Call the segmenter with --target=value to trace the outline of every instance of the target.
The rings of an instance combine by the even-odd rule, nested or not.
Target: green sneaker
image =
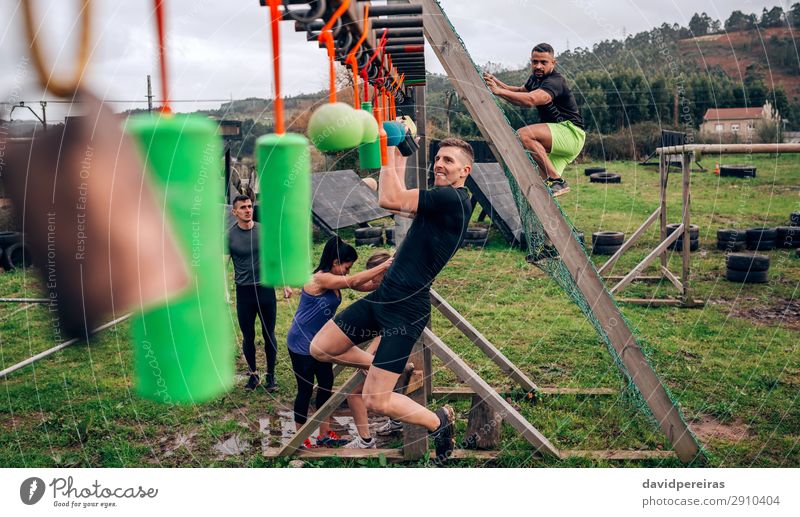
[[[553,196],[556,197],[567,193],[571,190],[567,183],[563,178],[548,178],[545,182],[547,187],[551,190]]]

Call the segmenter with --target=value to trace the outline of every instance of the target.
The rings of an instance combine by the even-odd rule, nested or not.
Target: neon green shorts
[[[575,160],[580,153],[584,145],[585,139],[585,132],[569,121],[557,123],[547,123],[551,133],[552,141],[552,147],[548,157],[556,170],[560,177],[568,164]]]

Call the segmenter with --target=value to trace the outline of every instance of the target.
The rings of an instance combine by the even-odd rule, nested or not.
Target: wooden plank
[[[492,407],[501,415],[504,421],[513,427],[540,452],[559,459],[559,453],[555,446],[502,397],[495,391],[456,354],[430,330],[426,328],[423,332],[426,346],[430,347],[432,352],[443,362],[445,366],[455,372],[461,381],[467,384]]]
[[[403,423],[403,458],[410,461],[422,458],[428,450],[428,430],[421,426]],[[424,367],[423,348],[424,344],[421,338],[415,344],[409,356],[409,362],[414,363],[415,367],[415,373]],[[426,391],[424,382],[420,382],[421,388],[408,392],[407,395],[410,399],[424,407],[428,406],[428,399],[429,395]],[[429,371],[426,375],[430,375]]]
[[[767,144],[694,144],[657,148],[656,152],[660,154],[676,154],[691,151],[705,153],[749,154],[754,153],[800,153],[800,144],[788,143],[769,143]]]
[[[440,295],[432,288],[430,292],[431,304],[435,307],[459,330],[505,373],[519,384],[525,391],[536,391],[540,388],[531,380],[512,362],[503,355],[501,351],[497,348],[459,313]]]
[[[640,275],[635,278],[635,281],[659,281],[663,280],[664,276],[656,276]],[[618,281],[624,278],[624,275],[609,275],[602,278],[607,282],[612,281]]]
[[[665,277],[681,292],[683,292],[683,286],[680,281],[667,267],[661,266],[660,269],[664,277]]]
[[[278,456],[288,456],[293,454],[299,450],[305,440],[310,437],[314,430],[338,408],[355,387],[365,380],[365,377],[362,370],[357,370],[341,387],[339,390],[335,391],[329,399],[320,407],[282,448],[278,452]]]
[[[590,396],[609,396],[618,395],[620,391],[610,388],[586,388],[554,387],[540,387],[537,393],[545,395],[567,395]],[[475,394],[474,390],[468,386],[449,386],[447,387],[434,387],[432,394],[433,398],[448,400],[468,400]],[[510,390],[506,387],[492,387],[493,390],[504,397],[510,395]]]
[[[651,306],[670,306],[693,307],[701,307],[706,303],[702,300],[695,299],[689,302],[686,302],[680,299],[674,299],[668,298],[664,299],[658,298],[618,298],[617,301],[623,303],[627,303],[636,305]]]
[[[601,266],[597,271],[601,275],[611,268],[624,253],[637,242],[640,237],[647,229],[659,216],[661,212],[661,207],[659,206],[631,236],[628,240],[624,242],[620,249],[611,256],[606,263]]]
[[[320,448],[313,449],[299,449],[294,456],[307,460],[328,458],[359,459],[384,457],[389,461],[395,463],[406,461],[403,456],[402,450],[386,448],[366,449]],[[449,459],[455,460],[466,459],[493,460],[499,455],[502,451],[488,451],[455,449]],[[279,456],[280,448],[266,448],[262,455],[267,458],[274,458]],[[435,457],[435,451],[429,451],[430,457]]]
[[[619,282],[611,289],[611,293],[614,294],[621,290],[631,282],[654,260],[661,254],[662,254],[671,243],[677,240],[681,233],[684,227],[680,226],[671,234],[652,251]]]
[[[495,154],[509,169],[539,220],[547,222],[548,234],[562,259],[625,368],[682,461],[690,462],[700,454],[700,448],[636,341],[593,266],[572,233],[572,229],[561,214],[557,203],[551,196],[538,174],[537,170],[503,115],[449,21],[436,0],[410,0],[414,4],[422,5],[424,10],[424,32],[427,39],[468,111]]]
[[[628,460],[663,459],[673,458],[677,455],[673,451],[653,450],[562,450],[562,458],[567,458],[576,457],[590,459],[621,461]]]

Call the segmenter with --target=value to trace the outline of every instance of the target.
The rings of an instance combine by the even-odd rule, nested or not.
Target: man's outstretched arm
[[[388,154],[388,159],[387,164],[381,168],[379,179],[379,205],[387,210],[415,214],[418,208],[419,194],[419,189],[406,189],[404,177],[406,168],[407,158],[403,156],[394,148],[390,148]]]
[[[552,102],[553,98],[549,93],[541,89],[537,89],[529,92],[521,87],[512,90],[505,88],[494,77],[485,77],[486,83],[493,94],[515,105],[528,108],[542,105],[546,105]]]

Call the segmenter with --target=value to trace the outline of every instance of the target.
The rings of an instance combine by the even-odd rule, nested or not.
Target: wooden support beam
[[[662,147],[656,149],[656,153],[662,154],[679,154],[691,151],[695,152],[699,151],[703,154],[710,153],[742,154],[761,153],[800,153],[800,144],[788,143],[770,143],[766,144],[690,144],[679,146]]]
[[[337,409],[346,398],[365,378],[362,370],[358,370],[319,408],[312,416],[278,452],[277,456],[288,456],[293,454],[299,450],[305,440],[310,437],[314,430]]]
[[[611,293],[614,294],[621,290],[631,282],[654,260],[667,249],[668,246],[678,239],[678,237],[682,235],[683,226],[681,225],[652,251],[619,282],[611,289]]]
[[[602,275],[608,270],[610,270],[621,256],[629,249],[633,246],[640,237],[647,229],[659,216],[661,211],[660,205],[648,218],[631,236],[628,240],[624,242],[620,249],[611,256],[606,263],[601,266],[598,270],[598,274]]]
[[[640,275],[635,278],[635,281],[659,281],[663,280],[664,276],[656,276]],[[624,275],[611,275],[603,277],[606,283],[613,281],[618,281],[624,278]]]
[[[633,335],[589,259],[573,235],[571,229],[514,132],[507,122],[455,31],[436,0],[411,0],[412,4],[423,5],[424,33],[462,101],[499,161],[505,165],[514,177],[527,201],[539,220],[544,222],[548,235],[615,351],[661,428],[672,444],[682,461],[690,462],[700,454],[700,447],[638,345]]]
[[[685,302],[684,300],[671,298],[617,298],[618,302],[631,304],[635,305],[650,306],[654,307],[663,306],[694,307],[701,307],[706,303],[702,300],[696,299]]]
[[[431,350],[444,364],[448,368],[455,372],[461,382],[468,384],[471,388],[502,416],[503,420],[514,428],[530,443],[540,452],[559,459],[559,453],[555,446],[502,397],[495,391],[456,354],[430,330],[426,328],[423,332],[425,343]]]
[[[432,288],[430,292],[431,304],[443,315],[505,373],[519,384],[525,391],[539,391],[538,386],[531,380],[511,361],[504,356],[501,351],[497,348],[443,298]]]
[[[610,388],[580,388],[558,387],[540,387],[538,393],[544,395],[565,395],[588,396],[611,396],[618,395],[620,391]],[[476,392],[468,386],[448,386],[446,387],[434,387],[432,393],[432,398],[444,400],[466,400],[471,399]],[[503,397],[510,395],[510,390],[505,387],[492,387],[493,390]]]
[[[683,292],[684,288],[679,279],[666,267],[660,266],[661,273],[680,291],[678,292]]]
[[[377,458],[382,456],[392,463],[406,462],[401,449],[378,448],[374,449],[315,448],[317,449],[299,449],[295,455],[299,458],[308,460],[330,458],[354,459]],[[490,460],[495,459],[502,451],[488,451],[455,449],[449,459],[458,460],[469,459]],[[280,448],[266,448],[262,455],[267,458],[281,457]],[[435,457],[435,451],[429,451],[431,457]]]
[[[403,453],[404,459],[410,461],[422,458],[428,450],[428,430],[421,426],[403,423]],[[428,405],[428,399],[429,395],[425,388],[424,377],[417,379],[420,381],[414,390],[407,391],[406,394],[410,399],[424,407]],[[413,362],[416,368],[424,369],[424,362],[423,351],[424,343],[422,339],[419,339],[412,350],[409,356],[409,362]],[[430,376],[430,372],[420,372],[424,375]],[[415,368],[415,373],[419,373]]]
[[[681,283],[683,288],[681,291],[681,298],[684,303],[689,299],[688,281],[690,270],[691,252],[690,237],[690,222],[691,218],[690,209],[690,175],[691,171],[687,154],[685,151],[682,155],[682,208],[682,264]],[[680,231],[680,227],[676,232]]]

